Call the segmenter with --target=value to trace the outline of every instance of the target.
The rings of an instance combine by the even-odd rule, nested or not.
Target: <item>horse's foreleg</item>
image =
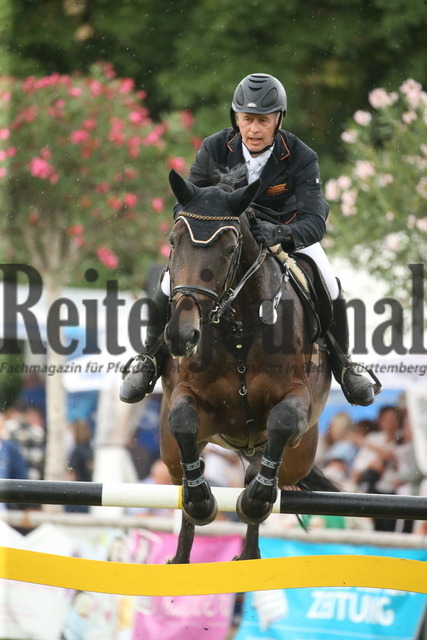
[[[277,497],[277,483],[279,470],[286,445],[292,446],[297,444],[307,429],[307,416],[306,403],[301,401],[300,395],[288,395],[285,399],[273,407],[267,422],[268,439],[263,452],[260,469],[257,474],[250,482],[238,499],[236,509],[239,516],[245,523],[263,522],[270,514]]]
[[[179,447],[183,477],[182,508],[186,519],[194,525],[206,525],[215,519],[218,510],[216,500],[203,474],[203,462],[199,456],[197,444],[197,435],[199,427],[197,412],[191,398],[187,396],[181,396],[170,412],[169,419],[169,427],[177,442]]]

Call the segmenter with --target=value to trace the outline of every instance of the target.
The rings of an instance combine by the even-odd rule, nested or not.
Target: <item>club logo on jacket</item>
[[[272,196],[278,195],[289,190],[287,188],[287,183],[281,183],[283,184],[279,184],[268,187],[265,192],[267,195]]]

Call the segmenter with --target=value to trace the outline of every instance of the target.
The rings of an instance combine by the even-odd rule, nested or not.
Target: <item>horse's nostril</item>
[[[200,331],[198,330],[194,330],[189,340],[189,342],[193,345],[197,345],[200,339]]]

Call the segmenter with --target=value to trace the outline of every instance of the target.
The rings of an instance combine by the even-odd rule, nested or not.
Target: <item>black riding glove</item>
[[[258,243],[263,247],[270,247],[281,243],[287,251],[287,247],[292,246],[292,237],[290,227],[289,225],[271,223],[263,220],[256,219],[256,222],[251,224],[251,230],[254,237]]]

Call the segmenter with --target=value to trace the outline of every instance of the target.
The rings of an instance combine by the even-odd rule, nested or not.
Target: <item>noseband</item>
[[[213,309],[208,314],[207,321],[212,324],[219,324],[221,317],[234,300],[246,282],[257,270],[261,265],[265,258],[267,251],[260,248],[258,255],[254,262],[249,268],[237,285],[233,289],[232,286],[236,278],[237,269],[239,265],[242,247],[242,235],[239,234],[237,243],[221,290],[219,293],[210,288],[199,285],[178,285],[171,290],[170,297],[170,301],[179,293],[180,297],[190,297],[195,303],[199,311],[201,321],[206,321],[203,314],[200,302],[198,299],[197,294],[203,295],[212,299],[216,303]],[[230,220],[230,217],[219,218],[215,216],[214,221],[223,219]],[[213,220],[212,218],[200,216],[199,219]],[[234,221],[239,221],[239,218],[233,218]]]

